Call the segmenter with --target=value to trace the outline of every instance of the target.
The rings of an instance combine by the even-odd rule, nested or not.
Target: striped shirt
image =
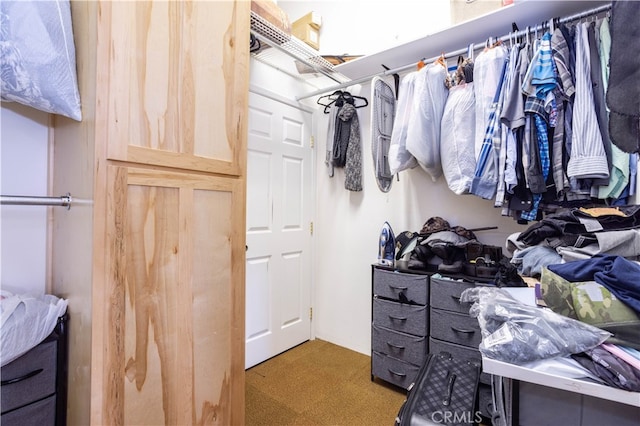
[[[572,121],[573,125],[571,147],[571,156],[568,164],[567,173],[569,177],[582,178],[604,178],[609,176],[609,172],[606,155],[594,107],[590,69],[590,57],[587,30],[587,24],[577,24],[576,29],[576,89]]]
[[[554,61],[558,75],[560,79],[562,92],[567,99],[571,97],[575,92],[575,87],[572,74],[569,69],[569,48],[562,32],[558,27],[554,32],[551,38],[551,45]]]

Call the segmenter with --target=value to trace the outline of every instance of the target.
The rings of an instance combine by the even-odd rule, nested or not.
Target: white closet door
[[[311,264],[312,151],[310,144],[312,115],[306,111],[255,93],[250,93],[247,168],[247,221],[246,286],[246,346],[245,367],[249,368],[311,338],[310,308]]]

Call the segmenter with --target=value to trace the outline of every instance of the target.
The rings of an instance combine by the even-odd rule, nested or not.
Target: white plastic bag
[[[469,193],[476,169],[475,148],[475,99],[473,82],[452,87],[449,92],[441,123],[441,135],[440,150],[443,173],[449,187],[457,195]]]
[[[0,350],[1,366],[5,365],[24,354],[44,340],[55,328],[58,318],[66,312],[68,301],[52,295],[31,295],[27,294],[15,295],[3,291],[0,306],[1,321],[0,328]]]
[[[388,161],[391,175],[394,175],[401,171],[416,167],[418,163],[411,153],[406,149],[408,124],[413,110],[413,106],[414,88],[417,72],[413,72],[406,75],[400,83],[396,114],[393,127],[390,144]]]
[[[415,157],[421,167],[431,178],[435,182],[442,174],[442,167],[440,155],[440,144],[441,122],[449,90],[445,85],[447,74],[446,68],[441,63],[432,63],[427,65],[419,71],[416,80],[413,99],[413,110],[408,123],[406,148]]]
[[[1,0],[0,5],[0,71],[0,90],[3,101],[14,101],[46,112],[63,115],[78,121],[81,120],[80,96],[78,91],[75,53],[69,0],[43,1],[15,1]]]

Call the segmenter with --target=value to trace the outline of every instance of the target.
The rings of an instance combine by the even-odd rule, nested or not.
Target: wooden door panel
[[[99,45],[100,57],[98,71],[109,84],[104,86],[98,97],[103,96],[108,107],[107,128],[108,134],[107,158],[138,163],[161,165],[193,170],[239,175],[243,165],[244,136],[246,129],[244,113],[247,107],[248,85],[249,1],[192,1],[102,2],[101,19],[108,23],[110,45]]]
[[[235,424],[244,420],[234,416],[244,412],[244,347],[244,276],[242,268],[235,267],[244,263],[244,236],[234,229],[244,229],[244,191],[240,181],[235,179],[109,165],[108,176],[115,188],[125,188],[122,199],[112,198],[108,210],[108,265],[114,265],[105,284],[109,302],[105,317],[110,343],[105,349],[105,396],[103,403],[107,417],[104,424]]]

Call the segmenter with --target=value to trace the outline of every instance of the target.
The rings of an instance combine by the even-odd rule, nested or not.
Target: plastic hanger
[[[393,73],[392,75],[394,80],[395,90],[395,97],[397,101],[399,93],[400,77],[398,73],[397,73]],[[387,71],[391,70],[386,66],[383,64],[380,65]]]
[[[336,90],[332,94],[320,96],[317,100],[317,104],[323,106],[324,106],[324,114],[328,114],[331,106],[333,106],[341,97],[343,92],[340,90]],[[321,101],[327,100],[330,102],[325,103]],[[343,106],[341,104],[335,106]]]
[[[356,108],[360,108],[368,106],[368,101],[365,97],[354,95],[346,91],[338,90],[331,94],[322,96],[317,99],[317,104],[324,106],[323,113],[328,114],[332,106],[338,107],[342,107],[344,104],[346,102],[352,105]],[[329,102],[321,102],[324,100],[329,100]]]
[[[367,98],[361,96],[353,95],[349,92],[344,91],[342,95],[342,99],[343,101],[351,104],[356,108],[361,108],[367,106],[368,106],[368,102]],[[365,102],[363,103],[358,104],[358,101]]]
[[[336,90],[338,91],[334,91],[332,94],[320,96],[317,100],[317,104],[324,106],[329,106],[335,102],[342,94],[342,90]],[[328,103],[324,103],[320,101],[327,99],[330,101]]]
[[[261,48],[261,42],[252,34],[250,34],[250,53],[253,53],[259,51]]]

